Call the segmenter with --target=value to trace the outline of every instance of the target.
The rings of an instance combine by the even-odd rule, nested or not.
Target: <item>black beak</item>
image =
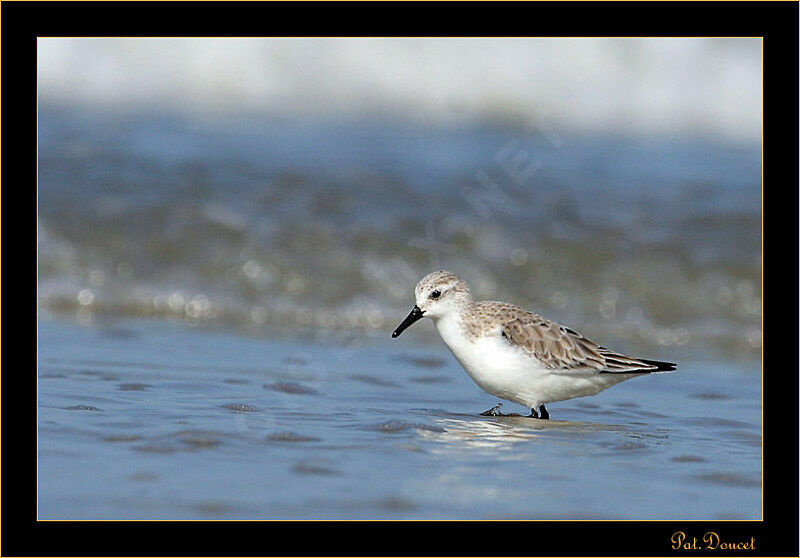
[[[406,329],[415,322],[423,317],[424,312],[419,307],[415,305],[411,312],[409,314],[396,329],[392,334],[392,338],[396,338]]]

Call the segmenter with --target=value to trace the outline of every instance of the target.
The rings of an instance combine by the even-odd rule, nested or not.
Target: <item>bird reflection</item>
[[[591,433],[601,431],[617,431],[623,429],[622,426],[582,422],[564,421],[540,421],[523,416],[503,416],[486,419],[454,417],[434,419],[438,429],[418,430],[419,435],[426,441],[443,443],[453,447],[477,449],[508,450],[521,443],[533,443],[552,432]]]

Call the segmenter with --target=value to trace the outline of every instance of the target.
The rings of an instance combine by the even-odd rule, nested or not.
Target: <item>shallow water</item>
[[[677,347],[670,355],[679,363],[679,372],[632,379],[593,397],[552,404],[550,422],[518,417],[485,417],[477,415],[498,401],[476,387],[442,345],[415,344],[414,338],[391,340],[388,333],[333,338],[316,333],[285,331],[262,337],[245,337],[233,331],[190,328],[166,321],[128,320],[81,325],[66,321],[39,321],[38,519],[707,519],[761,519],[761,386],[760,363],[715,363]],[[503,412],[525,413],[521,407],[505,402]],[[433,335],[433,326],[425,321],[414,327]]]

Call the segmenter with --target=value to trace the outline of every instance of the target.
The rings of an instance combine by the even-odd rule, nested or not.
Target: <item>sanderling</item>
[[[645,374],[676,370],[676,364],[626,356],[600,346],[573,330],[509,303],[489,301],[475,302],[466,283],[450,271],[436,271],[425,276],[415,287],[415,307],[391,335],[395,339],[409,326],[424,316],[432,318],[442,339],[471,378],[485,391],[500,398],[521,404],[531,409],[531,417],[549,419],[546,403],[596,394],[622,381]],[[495,416],[499,414],[499,404],[481,414]]]

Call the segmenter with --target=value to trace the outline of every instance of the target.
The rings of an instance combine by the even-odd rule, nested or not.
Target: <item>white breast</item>
[[[532,358],[511,347],[498,335],[485,336],[472,340],[465,335],[456,319],[444,318],[436,321],[436,327],[445,343],[468,374],[482,389],[496,396],[528,405],[525,401],[520,401],[521,392],[527,391],[526,387],[534,381],[538,373],[544,372]]]

